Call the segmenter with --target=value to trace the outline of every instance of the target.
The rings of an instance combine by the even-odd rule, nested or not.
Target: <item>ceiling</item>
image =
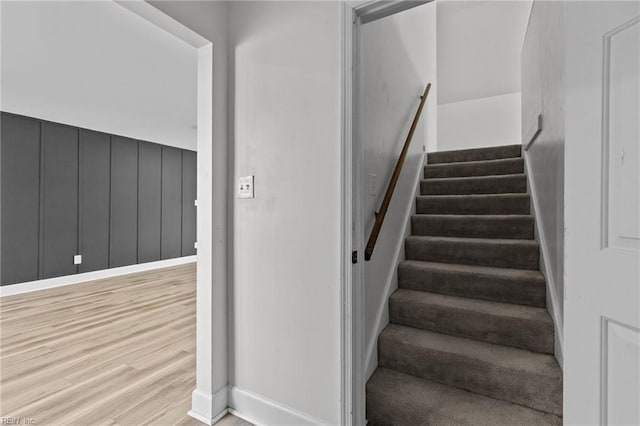
[[[501,95],[520,91],[520,57],[532,4],[532,0],[494,1],[479,0],[474,1],[437,0],[437,21],[438,103],[441,104]]]

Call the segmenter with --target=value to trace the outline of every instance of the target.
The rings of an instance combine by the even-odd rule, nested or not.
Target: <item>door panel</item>
[[[79,191],[80,215],[79,223],[80,247],[79,252],[82,256],[82,263],[78,266],[79,272],[86,272],[105,269],[109,268],[109,216],[110,194],[110,135],[82,129],[80,133],[79,147],[80,159],[79,163],[80,173]]]
[[[604,238],[605,246],[614,248],[640,250],[640,225],[637,219],[640,215],[640,126],[638,125],[640,93],[640,62],[637,51],[640,37],[640,19],[634,19],[619,27],[614,29],[604,36],[605,45],[603,55],[604,70],[603,105],[604,112],[603,123],[604,132],[603,141],[603,176],[606,189],[603,201],[604,219],[609,222],[603,224],[607,232]]]
[[[162,146],[145,142],[140,142],[139,149],[139,176],[138,180],[139,204],[138,233],[138,262],[140,263],[160,260],[161,240],[161,178]]]
[[[2,199],[1,206],[1,239],[0,255],[1,285],[37,280],[38,276],[40,180],[40,122],[36,120],[4,114],[1,117],[1,193]]]
[[[194,245],[196,241],[196,218],[197,210],[194,204],[196,197],[197,163],[196,152],[183,150],[182,191],[182,256],[187,256],[197,254]]]
[[[43,132],[42,199],[42,209],[41,258],[42,278],[49,278],[77,273],[77,267],[73,261],[74,257],[78,252],[78,129],[63,125],[43,121],[42,128]]]
[[[180,149],[169,147],[162,147],[162,248],[161,255],[162,259],[181,257],[182,241],[181,231],[182,223],[182,153]]]
[[[138,187],[137,183],[138,169],[138,145],[137,141],[114,135],[111,139],[111,192],[110,241],[110,267],[125,266],[137,263],[137,232],[138,216],[137,207]]]
[[[567,2],[566,114],[565,199],[565,341],[564,423],[568,425],[621,425],[640,424],[640,252],[640,152],[638,148],[640,133],[638,118],[640,114],[640,2],[596,2]]]

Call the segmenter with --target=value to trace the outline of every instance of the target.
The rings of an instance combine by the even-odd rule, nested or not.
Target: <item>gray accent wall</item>
[[[1,118],[1,199],[0,284],[5,285],[172,258],[195,254],[196,222],[196,153],[191,151],[2,112]],[[73,257],[82,254],[82,263],[74,266]]]
[[[110,234],[109,266],[114,267],[130,265],[137,263],[138,213],[138,144],[132,140],[121,137],[111,137],[111,185]]]
[[[161,258],[164,259],[172,258],[181,256],[182,238],[181,240],[182,216],[182,155],[181,150],[165,146],[162,149],[162,219],[161,242]]]
[[[39,121],[22,117],[2,115],[0,148],[1,152],[1,232],[0,263],[2,284],[38,280],[39,264],[40,168],[41,125]]]
[[[86,272],[105,269],[109,268],[110,201],[110,173],[111,137],[107,134],[81,129],[79,135],[79,213],[79,252],[84,256],[78,272]]]
[[[197,197],[196,191],[197,169],[197,156],[195,152],[189,151],[183,151],[182,162],[182,256],[194,255],[196,252],[194,245],[196,238],[196,227],[192,225],[196,222],[196,207],[194,201]]]
[[[40,214],[41,222],[40,271],[39,278],[50,278],[77,273],[77,266],[73,264],[73,257],[78,251],[78,128],[47,122],[43,122],[42,126],[41,171]]]
[[[139,211],[138,220],[138,262],[147,262],[160,260],[162,219],[161,215],[162,191],[161,179],[162,173],[162,147],[156,144],[141,142],[139,146],[138,165],[138,207]]]

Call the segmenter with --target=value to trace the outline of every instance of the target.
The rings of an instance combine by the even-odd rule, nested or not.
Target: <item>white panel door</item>
[[[569,425],[640,425],[640,110],[640,1],[616,2],[611,1],[577,2],[568,1],[567,6],[566,108],[565,229],[565,363],[564,421]]]

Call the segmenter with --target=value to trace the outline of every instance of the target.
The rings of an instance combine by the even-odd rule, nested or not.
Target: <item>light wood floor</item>
[[[0,299],[0,417],[21,417],[23,425],[28,418],[36,425],[202,425],[186,415],[191,406],[191,393],[195,386],[195,264],[175,267],[7,297]],[[248,424],[236,418],[224,418],[223,424],[232,425]]]

